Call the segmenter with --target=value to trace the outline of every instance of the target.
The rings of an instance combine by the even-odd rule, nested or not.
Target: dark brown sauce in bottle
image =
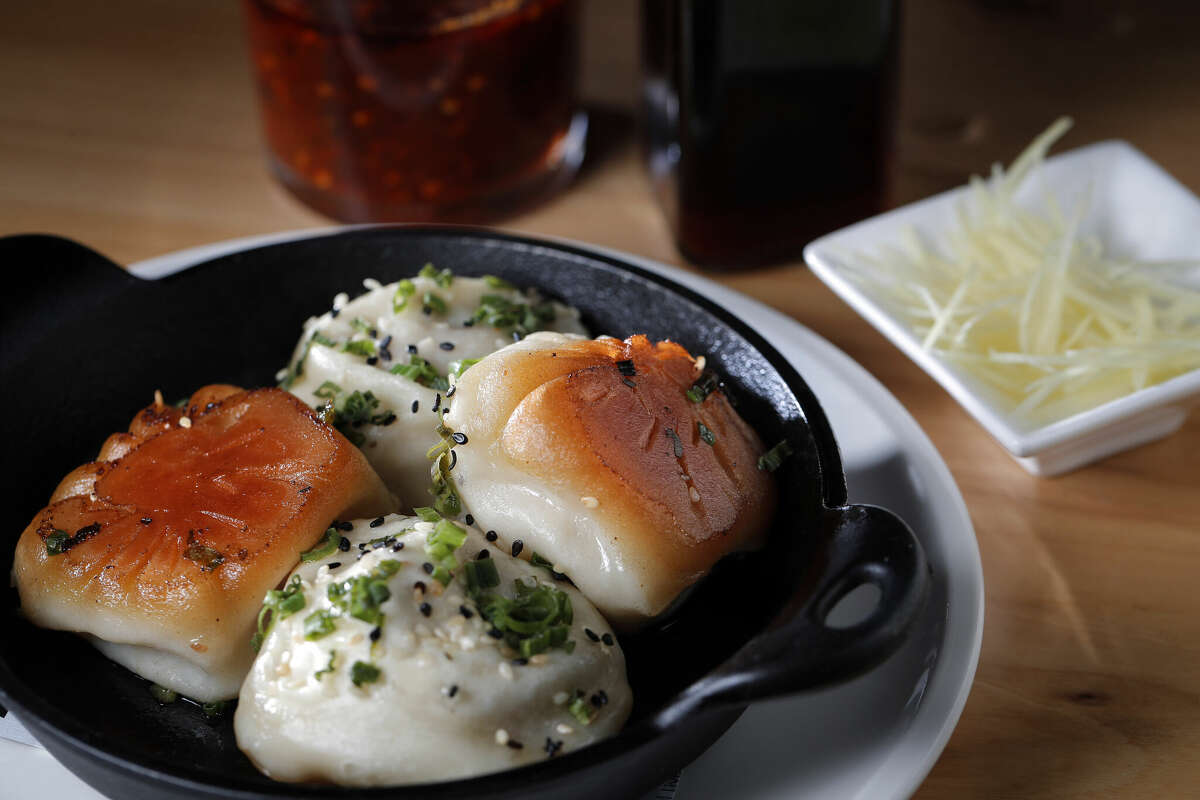
[[[886,205],[897,60],[898,9],[892,0],[643,0],[644,123],[650,168],[657,192],[684,256],[695,263],[717,267],[751,266],[796,257],[810,239],[879,211]]]
[[[576,112],[578,8],[573,0],[246,0],[252,58],[262,101],[263,122],[273,170],[282,183],[307,204],[342,221],[476,221],[501,214],[555,187],[573,171],[582,153],[583,117]]]

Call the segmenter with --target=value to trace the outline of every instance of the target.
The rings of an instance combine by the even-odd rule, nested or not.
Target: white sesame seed
[[[555,705],[562,705],[566,703],[569,698],[569,693],[560,691],[553,696],[553,701]]]
[[[497,744],[503,746],[507,745],[509,739],[509,735],[505,729],[501,728],[496,730],[494,737]]]
[[[370,277],[363,279],[362,284],[369,292],[381,288],[382,284],[376,279]]]
[[[186,429],[192,427],[192,422],[190,418],[186,416],[184,416],[179,419],[178,423],[180,427]]]
[[[98,497],[94,492],[89,495],[89,500],[92,502],[96,502],[98,499]]]
[[[598,507],[599,503],[598,499],[593,496],[582,496],[580,499],[583,505],[588,508],[594,508]]]
[[[163,396],[160,390],[155,390],[154,395],[154,406],[162,406],[164,403]]]
[[[498,665],[498,670],[501,676],[507,680],[513,680],[514,676],[513,669],[506,660]]]
[[[696,487],[693,486],[689,488],[689,495],[693,503],[700,502],[700,495]]]
[[[465,651],[471,651],[475,649],[477,641],[474,637],[462,637],[459,641],[459,647]]]
[[[694,359],[694,364],[698,370],[703,370],[706,365],[706,360],[705,356],[701,355]]]
[[[556,727],[556,732],[563,735],[568,735],[574,732],[573,728],[565,724],[559,723]]]

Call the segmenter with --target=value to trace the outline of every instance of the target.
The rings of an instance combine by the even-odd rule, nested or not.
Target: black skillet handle
[[[765,631],[747,643],[729,660],[684,691],[655,717],[654,724],[662,729],[695,712],[791,694],[853,677],[881,663],[899,647],[924,605],[930,585],[930,568],[918,539],[901,519],[886,509],[868,505],[854,505],[826,510],[824,562],[816,585],[801,581],[795,595]],[[824,621],[835,605],[853,589],[865,583],[875,584],[880,590],[880,599],[868,617],[849,627],[833,628]]]

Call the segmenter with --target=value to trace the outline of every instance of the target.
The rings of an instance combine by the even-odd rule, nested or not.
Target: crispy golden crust
[[[24,611],[38,625],[92,633],[102,639],[193,654],[202,667],[244,648],[264,593],[278,584],[336,516],[393,511],[393,500],[359,451],[290,394],[274,388],[243,392],[235,387],[204,387],[182,411],[157,402],[136,415],[128,433],[111,436],[101,452],[118,457],[83,465],[70,473],[18,540],[13,571]],[[45,541],[59,530],[70,535],[65,553],[51,554]]]
[[[693,403],[685,394],[702,372],[684,348],[673,342],[651,343],[645,336],[635,336],[623,342],[612,338],[578,342],[554,352],[534,351],[523,355],[506,378],[530,387],[513,410],[500,439],[504,453],[525,472],[584,496],[603,498],[602,512],[617,535],[640,554],[639,560],[654,562],[667,590],[663,604],[710,569],[724,554],[747,547],[761,535],[773,514],[776,501],[774,481],[756,466],[764,447],[756,434],[735,412],[722,392],[713,392],[701,403]],[[713,433],[713,445],[701,439],[700,423]]]

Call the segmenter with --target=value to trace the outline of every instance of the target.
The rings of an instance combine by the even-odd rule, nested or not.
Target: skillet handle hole
[[[875,613],[882,597],[882,589],[877,583],[868,581],[846,586],[845,590],[824,615],[823,622],[828,629],[848,629],[866,621]]]

